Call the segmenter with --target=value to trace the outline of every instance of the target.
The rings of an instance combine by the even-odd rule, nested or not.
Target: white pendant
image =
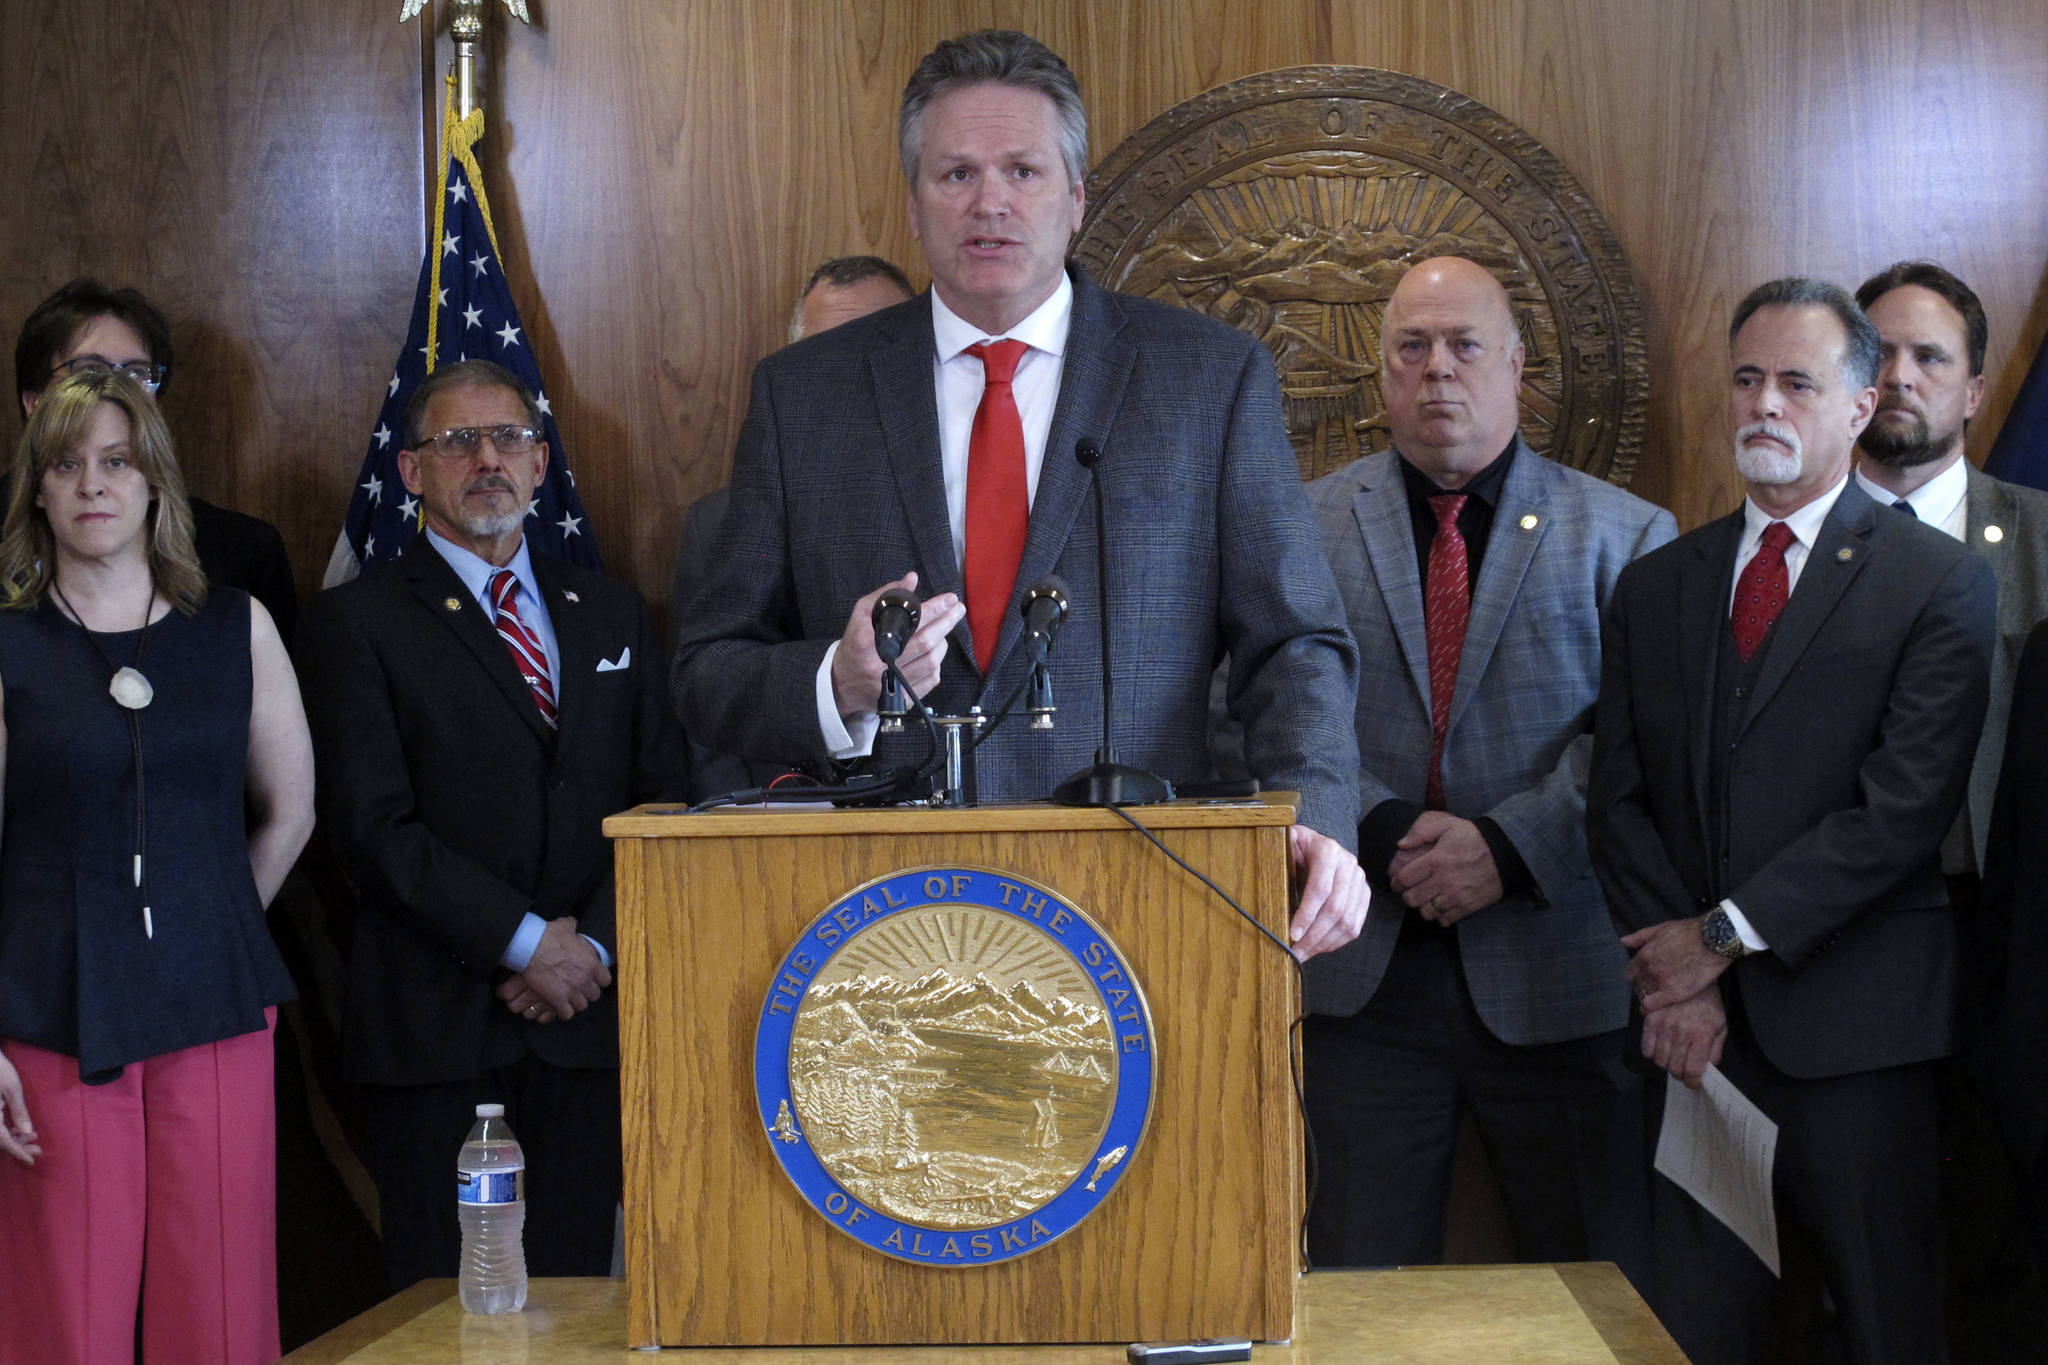
[[[132,710],[139,710],[148,706],[153,698],[153,687],[145,676],[135,668],[124,666],[115,673],[110,681],[109,692],[119,705]]]

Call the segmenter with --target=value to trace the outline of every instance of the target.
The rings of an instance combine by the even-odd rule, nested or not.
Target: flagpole
[[[458,120],[467,118],[476,107],[475,71],[477,46],[482,34],[482,0],[453,0],[453,11],[450,27],[455,46],[456,112]]]
[[[323,586],[345,582],[373,563],[389,561],[414,542],[425,508],[406,486],[398,457],[406,449],[405,414],[418,386],[443,361],[486,358],[504,367],[534,395],[551,458],[535,495],[527,535],[536,549],[593,569],[602,566],[540,371],[505,274],[475,149],[485,130],[474,66],[487,0],[444,0],[458,57],[442,80],[433,81],[432,0],[403,0],[401,20],[430,15],[420,34],[429,91],[440,96],[440,117],[427,135],[435,165],[424,211],[428,232],[407,332],[389,378]],[[527,0],[503,0],[522,23],[530,23]]]

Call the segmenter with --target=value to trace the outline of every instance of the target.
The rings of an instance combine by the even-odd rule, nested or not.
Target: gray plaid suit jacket
[[[1997,590],[1997,629],[1992,663],[1990,704],[1970,776],[1965,810],[1977,867],[1982,869],[2018,665],[2030,632],[2048,613],[2048,493],[1998,480],[1970,466],[1967,471],[1965,542],[1991,563]]]
[[[1456,925],[1468,986],[1486,1026],[1503,1041],[1524,1046],[1581,1037],[1622,1027],[1628,1015],[1624,956],[1587,857],[1584,828],[1584,791],[1600,672],[1601,613],[1624,565],[1677,535],[1671,514],[1597,479],[1542,458],[1519,442],[1495,513],[1461,656],[1443,758],[1446,805],[1454,815],[1494,819],[1537,881],[1540,898],[1513,897]],[[1408,503],[1395,453],[1370,455],[1309,485],[1309,494],[1362,657],[1356,716],[1362,812],[1387,799],[1424,800],[1431,735],[1431,709],[1422,584]],[[1399,935],[1402,906],[1382,893],[1357,943],[1309,964],[1309,1007],[1322,1013],[1349,1014],[1365,1006],[1378,986]]]
[[[1072,266],[1075,293],[1062,379],[1012,602],[986,676],[976,667],[967,626],[957,630],[931,703],[943,713],[999,704],[1024,671],[1017,601],[1039,576],[1056,571],[1072,588],[1072,608],[1053,655],[1059,713],[1051,734],[1009,723],[977,755],[983,800],[1037,800],[1092,759],[1101,734],[1099,620],[1102,605],[1088,477],[1073,456],[1082,437],[1100,442],[1110,542],[1118,746],[1122,758],[1181,783],[1211,774],[1206,738],[1210,674],[1226,649],[1235,661],[1229,708],[1245,725],[1248,764],[1269,786],[1302,792],[1302,821],[1350,846],[1356,837],[1355,742],[1350,723],[1357,656],[1298,481],[1271,359],[1254,339],[1189,311],[1105,291]],[[721,528],[710,588],[696,594],[676,632],[672,687],[694,739],[762,760],[814,764],[827,758],[817,720],[815,674],[858,597],[914,568],[924,596],[962,586],[949,528],[934,396],[934,339],[928,294],[797,343],[761,361],[735,456],[731,509]],[[926,747],[914,724],[909,735],[877,741],[876,764],[914,764]]]

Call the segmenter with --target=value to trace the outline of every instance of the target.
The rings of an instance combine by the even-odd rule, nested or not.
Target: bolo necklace
[[[109,694],[125,710],[128,719],[136,784],[135,821],[135,845],[132,864],[133,881],[137,890],[146,938],[153,938],[153,920],[144,878],[145,789],[139,713],[153,700],[153,687],[140,668],[146,646],[155,595],[153,583],[145,608],[132,664],[118,666],[52,577],[51,588],[59,602],[83,632],[112,675],[108,688]]]

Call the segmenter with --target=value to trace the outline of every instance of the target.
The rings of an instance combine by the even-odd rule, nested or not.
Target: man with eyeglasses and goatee
[[[460,1238],[448,1177],[478,1103],[501,1103],[526,1152],[529,1268],[535,1276],[608,1274],[621,1177],[612,859],[600,822],[614,810],[683,795],[688,763],[665,696],[661,652],[639,595],[628,586],[530,549],[522,529],[550,456],[533,396],[509,371],[478,359],[435,369],[412,395],[398,470],[425,523],[405,553],[308,603],[298,643],[316,750],[319,819],[354,880],[361,906],[348,965],[343,1047],[348,1074],[362,1089],[366,1163],[378,1187],[391,1288],[456,1273]]]
[[[24,419],[50,384],[81,369],[119,369],[156,396],[168,384],[174,363],[170,330],[162,313],[134,288],[111,289],[91,277],[72,280],[40,303],[23,322],[15,350],[15,379]],[[280,532],[271,523],[191,496],[190,500],[195,546],[209,582],[245,590],[264,604],[285,640],[291,640],[298,603],[289,560]],[[181,453],[193,446],[181,437]],[[184,458],[188,474],[197,462]]]

